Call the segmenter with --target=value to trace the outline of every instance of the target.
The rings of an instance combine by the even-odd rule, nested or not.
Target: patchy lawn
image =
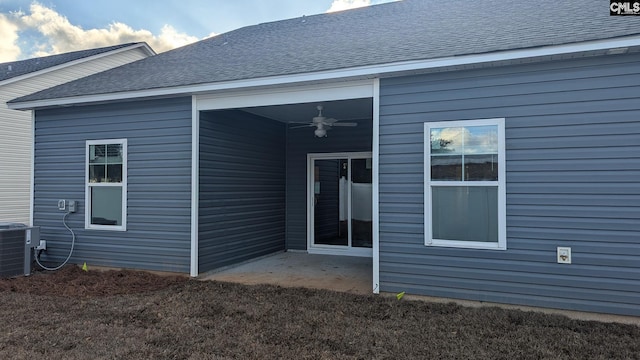
[[[636,359],[640,359],[640,326],[571,320],[564,317],[496,308],[467,308],[452,304],[439,304],[307,289],[295,289],[264,285],[253,286],[161,276],[135,271],[84,272],[75,266],[53,273],[38,273],[26,278],[0,279],[0,359],[7,359],[281,359]]]

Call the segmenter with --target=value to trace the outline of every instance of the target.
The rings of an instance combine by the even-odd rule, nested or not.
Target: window
[[[126,230],[127,189],[126,185],[127,173],[127,139],[116,139],[114,140],[92,140],[86,142],[86,181],[85,204],[85,227],[89,229]]]
[[[489,249],[506,249],[506,238],[505,211],[506,201],[505,182],[504,119],[485,119],[479,120],[424,123],[425,136],[425,245],[430,246],[438,246]]]

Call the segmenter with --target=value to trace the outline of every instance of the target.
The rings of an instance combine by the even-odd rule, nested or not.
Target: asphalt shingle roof
[[[0,82],[13,78],[43,70],[77,60],[93,56],[134,45],[136,43],[129,43],[112,46],[78,51],[77,51],[54,55],[10,62],[0,63]]]
[[[600,0],[586,0],[569,4],[555,0],[473,0],[453,0],[444,2],[437,0],[405,0],[341,12],[309,16],[245,27],[82,79],[21,98],[17,102],[154,89],[323,71],[415,60],[422,60],[580,42],[640,34],[640,18],[631,16],[620,17],[610,16],[608,2]]]

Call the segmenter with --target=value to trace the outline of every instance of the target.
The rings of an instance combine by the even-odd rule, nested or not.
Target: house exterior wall
[[[633,54],[425,75],[380,80],[380,285],[382,291],[403,292],[434,296],[640,316],[640,105],[640,55]],[[424,182],[424,122],[505,117],[506,129],[506,213],[507,251],[425,247],[423,190]],[[571,246],[573,261],[570,265],[556,263],[556,246]]]
[[[202,112],[200,116],[199,233],[199,271],[204,272],[282,250],[284,250],[285,222],[285,124],[239,111],[226,110],[211,112]]]
[[[190,272],[191,189],[191,97],[116,103],[111,104],[42,110],[36,111],[35,136],[35,154],[34,225],[41,227],[41,238],[47,241],[47,250],[41,260],[58,264],[66,258],[71,244],[71,235],[62,224],[63,212],[57,209],[58,199],[77,200],[79,207],[77,213],[69,214],[67,223],[77,236],[71,263],[106,266],[182,272]],[[127,139],[128,166],[127,231],[85,230],[85,182],[86,140]]]
[[[7,109],[6,102],[13,98],[10,92],[0,85],[0,222],[15,222],[29,224],[30,216],[30,181],[31,167],[32,111],[25,112]]]
[[[29,224],[30,185],[31,165],[32,122],[32,111],[25,111],[11,110],[7,108],[7,101],[39,91],[86,76],[144,58],[148,56],[140,47],[90,60],[63,68],[31,76],[25,76],[0,82],[0,222],[5,221]]]
[[[358,127],[343,127],[330,130],[326,138],[318,138],[314,136],[312,128],[289,129],[287,133],[287,197],[286,208],[287,216],[286,249],[291,250],[307,250],[307,154],[314,153],[359,152],[365,152],[372,151],[372,119],[354,120],[348,122],[358,122]]]

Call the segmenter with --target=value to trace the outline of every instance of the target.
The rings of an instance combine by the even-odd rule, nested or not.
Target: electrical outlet
[[[34,249],[38,250],[46,250],[46,240],[40,240],[40,241],[39,245]]]
[[[58,210],[62,211],[66,210],[66,201],[64,200],[58,200]]]
[[[561,264],[570,264],[572,263],[571,252],[571,248],[569,247],[557,247],[557,262]]]

